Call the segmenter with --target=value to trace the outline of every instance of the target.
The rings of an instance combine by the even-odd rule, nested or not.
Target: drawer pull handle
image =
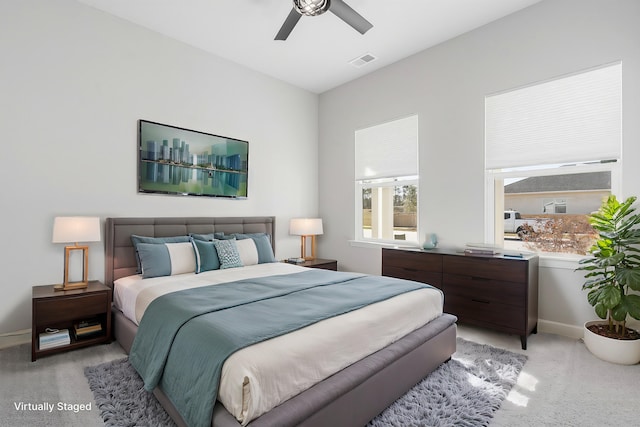
[[[405,266],[404,270],[411,272],[417,272],[419,271],[418,269],[410,268],[406,268]]]
[[[485,304],[490,304],[490,301],[483,300],[473,299],[472,300],[472,301]]]
[[[472,280],[477,281],[489,281],[492,280],[487,278],[481,277],[477,277],[474,276],[473,275]]]

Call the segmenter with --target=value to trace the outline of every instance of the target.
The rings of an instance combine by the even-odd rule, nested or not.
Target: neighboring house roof
[[[531,177],[504,186],[504,194],[536,192],[567,191],[578,191],[607,189],[611,189],[611,175],[609,171],[603,172],[579,173],[577,174]]]

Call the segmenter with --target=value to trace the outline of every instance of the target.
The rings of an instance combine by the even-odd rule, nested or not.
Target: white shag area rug
[[[369,423],[369,427],[466,426],[488,426],[493,415],[516,382],[527,356],[457,338],[457,350],[451,360],[442,365]],[[174,426],[172,421],[152,394],[145,391],[141,380],[126,358],[85,368],[85,373],[106,426]]]

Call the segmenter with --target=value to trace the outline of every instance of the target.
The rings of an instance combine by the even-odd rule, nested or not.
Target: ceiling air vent
[[[368,63],[369,63],[377,59],[376,57],[369,53],[367,53],[363,55],[350,61],[350,65],[351,64],[356,67],[361,67]]]

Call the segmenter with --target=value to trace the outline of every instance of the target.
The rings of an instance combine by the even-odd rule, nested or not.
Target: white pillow
[[[258,264],[259,257],[258,256],[258,252],[254,240],[249,238],[247,239],[235,240],[236,245],[243,265],[246,266]]]
[[[171,275],[187,273],[191,273],[195,271],[196,266],[194,250],[192,244],[189,242],[182,242],[180,243],[167,243],[166,245],[170,255],[171,267]]]

